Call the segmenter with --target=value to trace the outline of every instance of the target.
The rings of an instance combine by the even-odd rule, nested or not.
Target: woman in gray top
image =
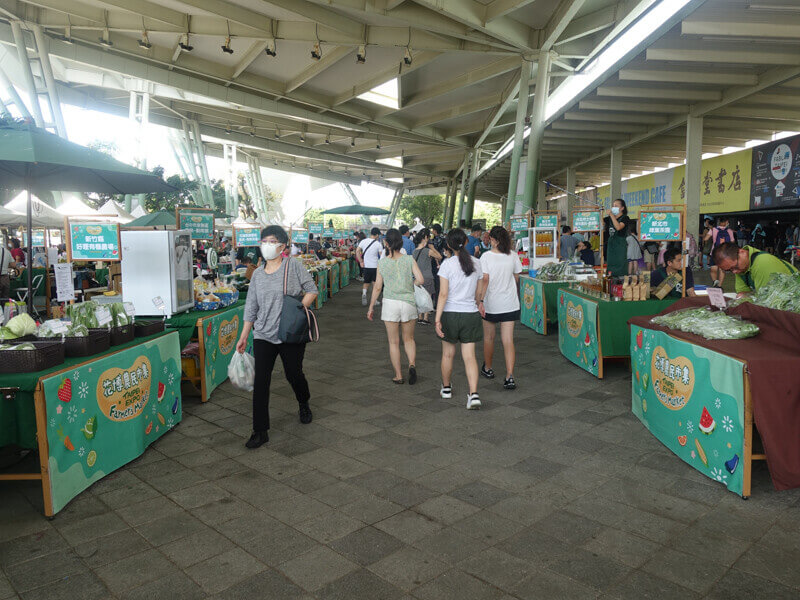
[[[419,231],[415,236],[414,241],[416,248],[413,253],[413,257],[419,267],[424,279],[423,287],[432,296],[432,302],[436,293],[434,277],[432,267],[432,258],[438,261],[442,261],[442,255],[435,249],[431,243],[431,237],[430,230],[426,228]],[[419,313],[418,320],[418,324],[430,325],[430,321],[428,317],[428,313]]]
[[[271,225],[262,230],[260,250],[266,264],[254,272],[251,279],[244,314],[244,325],[236,350],[241,353],[245,352],[250,332],[253,331],[253,348],[256,374],[253,391],[253,433],[246,444],[247,448],[257,448],[268,441],[269,417],[269,391],[272,372],[276,358],[280,355],[286,377],[293,389],[299,405],[300,423],[307,424],[312,421],[312,413],[309,406],[310,393],[308,383],[303,372],[303,361],[306,343],[289,344],[280,342],[278,332],[284,297],[283,292],[284,272],[288,269],[286,294],[294,296],[303,295],[302,304],[309,309],[317,295],[317,288],[311,276],[297,259],[282,257],[282,253],[289,241],[286,231],[277,225]]]

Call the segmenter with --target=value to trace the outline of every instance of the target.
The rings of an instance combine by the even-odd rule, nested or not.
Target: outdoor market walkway
[[[323,340],[308,349],[306,367],[313,395],[314,424],[301,427],[289,388],[281,376],[275,378],[270,444],[253,452],[242,446],[250,430],[250,398],[226,384],[205,405],[186,398],[184,422],[129,466],[96,484],[50,521],[41,516],[41,497],[35,484],[0,483],[0,598],[50,599],[139,598],[397,599],[622,598],[797,598],[800,593],[800,491],[774,492],[763,465],[755,469],[753,497],[746,502],[686,466],[651,436],[630,413],[630,375],[620,364],[601,382],[568,363],[559,355],[554,334],[546,339],[518,326],[518,391],[504,392],[500,381],[481,381],[482,411],[465,411],[463,366],[457,368],[453,401],[439,400],[438,345],[431,328],[418,328],[420,382],[415,387],[391,385],[383,325],[365,320],[358,287],[352,284],[318,312]]]

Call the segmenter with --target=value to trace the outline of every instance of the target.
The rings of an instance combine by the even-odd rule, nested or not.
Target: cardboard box
[[[659,299],[663,299],[673,290],[680,280],[680,276],[674,275],[670,275],[657,287],[653,294],[655,296]]]

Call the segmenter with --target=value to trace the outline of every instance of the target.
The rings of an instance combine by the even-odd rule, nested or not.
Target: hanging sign
[[[642,241],[680,241],[682,228],[682,211],[655,212],[647,211],[641,209],[639,217],[639,239]]]
[[[75,299],[73,277],[72,268],[72,264],[68,262],[66,263],[57,263],[53,264],[56,287],[57,297],[57,302],[68,302]]]
[[[258,227],[248,227],[238,228],[239,227],[233,229],[233,240],[235,248],[242,247],[259,246],[261,241],[261,229]]]
[[[540,228],[558,228],[558,214],[553,213],[551,214],[536,214],[534,218],[535,227]]]
[[[335,233],[335,229],[331,227],[325,227],[322,234],[324,238],[333,238],[333,237]]]
[[[324,225],[323,221],[309,221],[307,225],[308,225],[308,233],[313,234],[316,236],[320,236],[323,235]],[[306,236],[306,241],[308,239]]]
[[[214,236],[214,214],[212,210],[208,209],[181,209],[176,209],[177,215],[177,228],[180,230],[190,230],[192,240],[211,240]]]
[[[69,261],[120,261],[120,241],[119,224],[115,223],[83,222],[69,222],[69,242],[68,246],[69,254]]]
[[[515,232],[523,232],[528,230],[529,226],[529,218],[525,215],[512,215],[510,219],[511,230]]]
[[[601,212],[597,210],[589,210],[585,211],[574,211],[572,214],[572,228],[573,232],[592,232],[602,230],[602,219]]]
[[[309,231],[305,229],[291,229],[291,242],[298,244],[308,244],[308,239]]]
[[[45,246],[45,235],[43,230],[33,230],[32,239],[33,241],[32,246]],[[28,246],[28,236],[26,231],[22,233],[23,246]]]

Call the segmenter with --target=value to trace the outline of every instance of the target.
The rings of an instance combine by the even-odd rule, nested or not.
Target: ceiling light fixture
[[[321,47],[319,42],[315,42],[312,48],[311,53],[311,58],[315,60],[320,60],[322,55],[321,51]]]
[[[72,45],[73,41],[71,37],[71,28],[66,26],[64,34],[53,34],[53,38],[67,44]]]
[[[350,145],[351,147],[355,147],[355,138],[353,138],[355,137],[351,138],[351,142]]]
[[[305,137],[304,132],[301,131],[300,134],[300,139],[301,143],[304,143],[305,141]]]
[[[221,50],[225,53],[230,54],[234,54],[234,50],[230,47],[231,41],[231,37],[227,36],[225,40],[225,43],[221,46]]]
[[[358,46],[356,56],[356,60],[358,64],[364,64],[366,61],[366,44],[362,44]]]
[[[149,40],[148,35],[146,30],[142,32],[142,38],[138,40],[138,45],[143,48],[146,49],[151,49],[152,45]]]
[[[377,149],[381,149],[381,144],[379,136],[377,139],[376,148]]]
[[[275,39],[269,39],[265,48],[265,52],[268,56],[275,57],[277,56],[276,47],[276,43]]]
[[[191,52],[194,48],[189,42],[189,33],[187,32],[181,36],[180,41],[179,39],[178,45],[182,50],[187,52]]]
[[[255,137],[256,135],[256,128],[253,121],[251,119],[251,130],[249,135],[252,137]]]

